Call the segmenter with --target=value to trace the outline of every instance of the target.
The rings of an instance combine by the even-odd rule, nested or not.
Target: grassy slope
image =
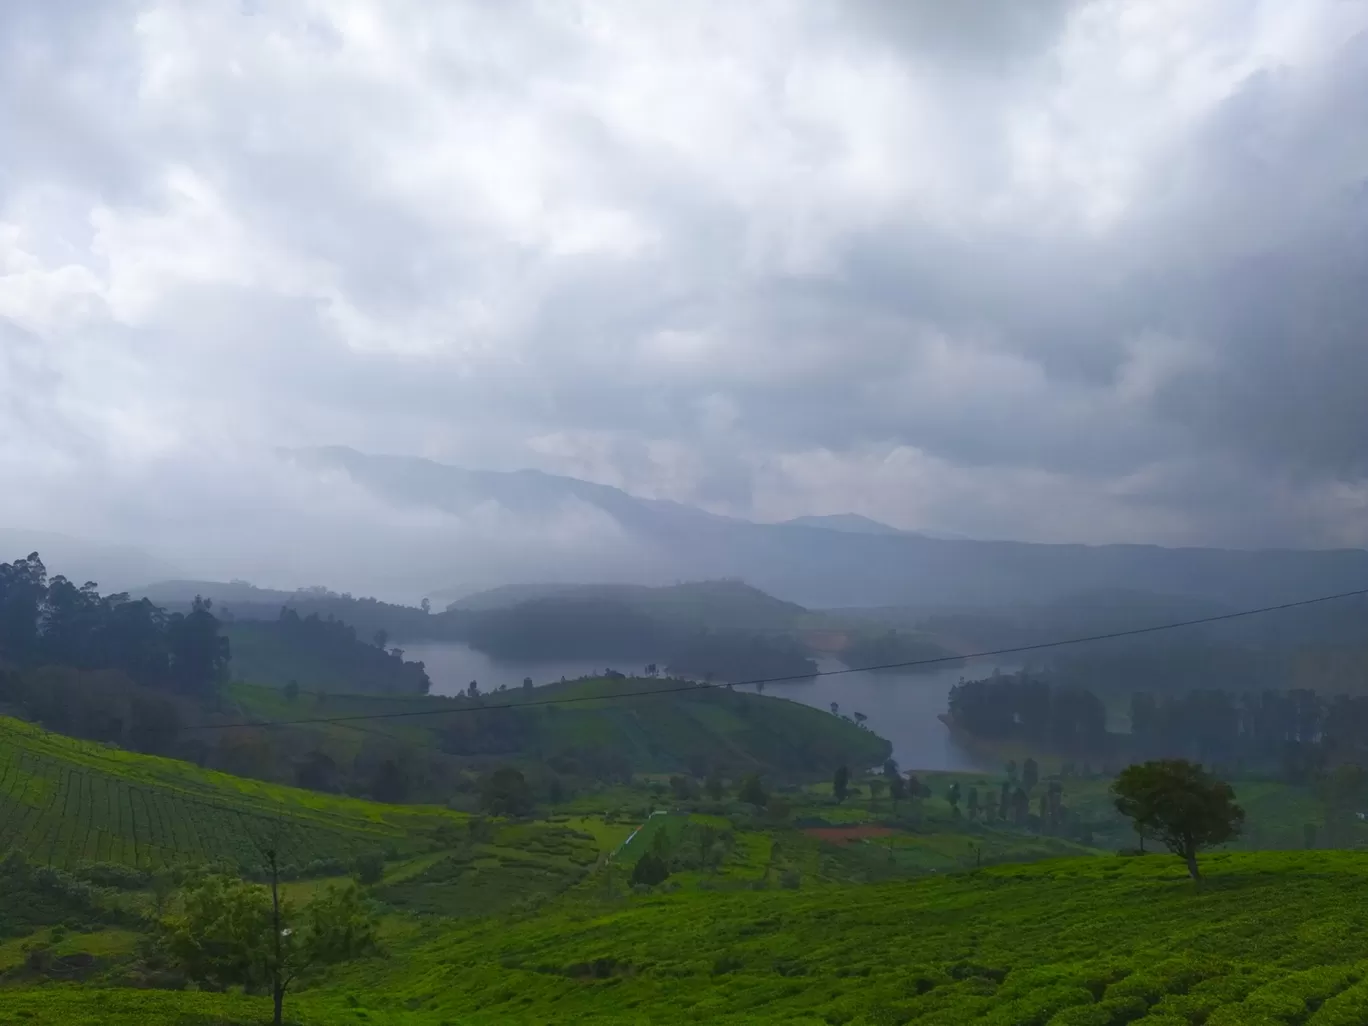
[[[612,910],[568,906],[516,921],[492,921],[421,935],[387,958],[354,965],[334,976],[328,986],[302,993],[293,1008],[300,1021],[319,1023],[673,1023],[678,1022],[1000,1024],[1015,1026],[1304,1024],[1308,1026],[1355,1026],[1368,1020],[1368,939],[1357,925],[1359,897],[1368,881],[1368,857],[1344,853],[1269,853],[1210,856],[1206,884],[1194,889],[1176,859],[1160,856],[1052,861],[908,883],[786,891],[676,894],[622,902]],[[0,1021],[181,1023],[259,1021],[264,1002],[219,995],[112,992],[49,987],[7,994]]]
[[[1232,781],[1237,800],[1247,812],[1243,834],[1229,847],[1245,851],[1302,849],[1306,844],[1305,826],[1314,826],[1319,845],[1326,844],[1325,810],[1313,787],[1238,778]],[[1071,777],[1063,781],[1065,805],[1095,825],[1095,845],[1108,851],[1137,844],[1128,822],[1116,814],[1110,790],[1111,778],[1095,775],[1087,779]],[[996,803],[1005,774],[1000,773],[923,773],[920,778],[932,787],[938,796],[943,796],[951,781],[958,782],[965,794],[972,785]],[[1346,832],[1342,842],[1348,846],[1368,846],[1368,825],[1353,819],[1340,828]],[[1040,759],[1042,773],[1057,771],[1059,759]],[[1037,796],[1043,784],[1032,793]]]
[[[298,864],[325,857],[347,857],[366,850],[390,848],[406,851],[426,846],[437,829],[464,830],[465,817],[434,807],[384,805],[244,779],[173,760],[130,753],[96,744],[72,740],[12,719],[0,718],[0,850],[13,846],[37,861],[65,867],[81,861],[108,861],[148,867],[183,860],[235,859],[259,861],[259,845],[276,845],[284,862]]]

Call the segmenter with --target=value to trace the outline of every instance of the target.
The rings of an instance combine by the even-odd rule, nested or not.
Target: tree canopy
[[[270,991],[275,999],[275,1023],[281,1022],[281,1003],[291,983],[309,969],[358,957],[377,948],[376,922],[356,888],[331,885],[298,911],[287,901],[274,910],[271,891],[267,887],[224,876],[209,875],[184,888],[180,913],[164,922],[166,948],[192,979],[217,987],[240,985],[250,992]],[[274,936],[279,922],[280,936]]]
[[[1222,844],[1238,836],[1245,817],[1244,810],[1234,802],[1234,792],[1229,784],[1216,778],[1195,763],[1180,759],[1152,761],[1129,766],[1119,774],[1111,789],[1118,812],[1132,820],[1140,835],[1157,840],[1185,861],[1192,879],[1201,879],[1196,856],[1201,850]]]
[[[493,815],[512,816],[524,815],[532,810],[533,802],[530,788],[522,773],[514,767],[506,766],[497,769],[484,778],[481,791],[481,806],[484,811]]]
[[[226,673],[230,650],[210,601],[196,596],[188,613],[170,613],[145,599],[134,601],[125,593],[101,595],[94,581],[78,586],[61,575],[50,578],[37,552],[0,566],[0,658],[19,668],[43,665],[65,666],[83,670],[119,670],[139,685],[197,696],[209,694]]]

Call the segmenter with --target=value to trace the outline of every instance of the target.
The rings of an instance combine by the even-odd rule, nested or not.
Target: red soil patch
[[[886,827],[865,824],[840,827],[806,828],[804,833],[812,837],[835,844],[845,844],[855,841],[894,835],[896,831]]]

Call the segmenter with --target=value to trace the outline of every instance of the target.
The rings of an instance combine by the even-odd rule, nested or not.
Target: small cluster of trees
[[[1063,802],[1063,783],[1059,780],[1050,780],[1042,788],[1038,764],[1033,758],[1026,758],[1019,771],[1015,761],[1008,762],[1006,778],[995,792],[990,790],[982,793],[974,786],[969,787],[965,796],[966,814],[971,821],[998,822],[1023,828],[1030,827],[1049,834],[1063,834],[1069,822],[1069,813]],[[947,797],[957,814],[960,799],[959,784],[953,784]],[[1032,819],[1032,804],[1037,810]]]
[[[734,837],[731,832],[711,825],[688,822],[674,835],[659,829],[653,836],[650,849],[633,863],[630,880],[634,885],[657,886],[676,872],[692,870],[713,871],[724,861],[734,844]]]
[[[880,775],[868,781],[871,801],[878,801],[886,789],[895,810],[899,802],[930,797],[932,792],[911,773],[904,777],[899,770],[896,760],[890,758],[885,760]],[[837,802],[844,802],[852,793],[850,772],[847,765],[841,763],[833,773],[832,792]]]

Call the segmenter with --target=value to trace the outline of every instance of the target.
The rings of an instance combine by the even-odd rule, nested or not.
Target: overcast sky
[[[122,540],[206,537],[255,510],[334,502],[268,462],[271,446],[338,444],[495,469],[534,466],[761,520],[852,510],[901,526],[1025,540],[1247,545],[1368,545],[1368,4],[1360,0],[1170,0],[1081,3],[1009,0],[409,3],[398,0],[4,0],[0,27],[0,522]],[[381,515],[351,494],[348,516]]]

